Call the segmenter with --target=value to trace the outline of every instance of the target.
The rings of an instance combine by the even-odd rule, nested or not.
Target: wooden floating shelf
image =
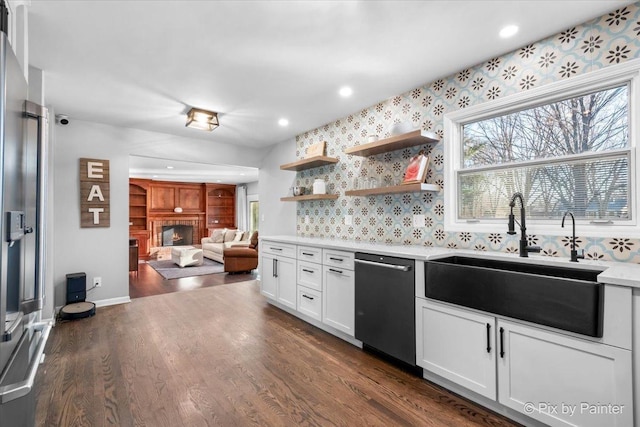
[[[279,200],[284,201],[296,201],[319,200],[335,200],[340,196],[336,194],[312,194],[310,195],[306,195],[286,197],[283,197]]]
[[[309,158],[290,163],[284,164],[280,166],[280,170],[299,171],[304,170],[330,164],[338,163],[338,159],[336,158],[324,156],[315,156],[310,158]]]
[[[344,153],[359,156],[369,156],[388,152],[411,147],[428,143],[438,142],[439,140],[435,133],[421,130],[416,130],[403,134],[394,136],[374,142],[347,148]]]
[[[376,188],[371,189],[349,190],[345,191],[345,196],[364,196],[375,195],[390,194],[414,192],[436,191],[440,191],[440,187],[436,184],[410,184]]]

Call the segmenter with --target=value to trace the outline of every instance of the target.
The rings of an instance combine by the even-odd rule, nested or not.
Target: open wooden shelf
[[[347,148],[344,153],[359,156],[369,156],[388,152],[424,144],[429,143],[438,142],[439,140],[435,133],[421,130],[416,130],[403,134],[394,136],[374,142]]]
[[[312,194],[310,195],[293,196],[287,197],[283,197],[279,200],[284,201],[296,201],[319,200],[333,200],[339,197],[337,194]]]
[[[281,165],[280,168],[282,170],[297,171],[304,170],[321,166],[329,164],[333,164],[338,162],[339,159],[325,156],[315,156],[313,157],[286,164]]]
[[[371,189],[349,190],[345,191],[345,196],[364,196],[375,195],[390,194],[414,192],[436,191],[440,191],[440,187],[435,184],[428,184],[425,183],[421,184],[410,184],[375,188]]]

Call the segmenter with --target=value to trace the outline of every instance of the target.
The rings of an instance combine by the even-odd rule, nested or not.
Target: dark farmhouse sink
[[[426,297],[517,319],[523,320],[595,337],[602,337],[603,285],[596,282],[597,276],[603,270],[590,270],[541,265],[508,261],[457,256],[425,261],[425,293]]]

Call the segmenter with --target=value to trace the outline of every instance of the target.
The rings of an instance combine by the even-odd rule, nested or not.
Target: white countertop
[[[510,254],[498,252],[483,252],[466,249],[455,249],[439,247],[431,247],[411,245],[396,245],[321,238],[313,238],[285,235],[259,237],[261,241],[266,240],[276,242],[319,247],[330,249],[364,252],[382,255],[410,258],[421,261],[455,255],[468,255],[476,258],[497,259],[508,259],[519,262],[569,267],[576,268],[604,270],[598,277],[598,282],[629,287],[640,288],[640,264],[586,260],[581,260],[577,263],[569,261],[569,258],[553,257],[532,254],[527,258],[522,258],[515,254]]]

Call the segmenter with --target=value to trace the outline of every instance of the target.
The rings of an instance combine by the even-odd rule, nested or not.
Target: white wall
[[[90,292],[87,299],[94,302],[113,303],[128,300],[128,193],[129,155],[140,155],[179,160],[259,167],[267,149],[260,150],[219,144],[209,141],[190,139],[158,133],[111,126],[71,119],[71,123],[66,126],[57,125],[52,138],[54,162],[54,227],[52,247],[54,252],[53,269],[53,283],[56,307],[65,304],[65,274],[83,271],[87,274],[87,287],[92,287],[92,277],[101,276],[103,286]],[[111,224],[110,228],[80,228],[78,161],[82,157],[110,160]],[[291,224],[295,222],[295,210],[291,218]]]
[[[280,197],[286,196],[289,192],[289,188],[293,186],[296,178],[296,172],[283,171],[278,168],[282,164],[296,161],[296,145],[294,140],[288,140],[276,145],[272,146],[264,158],[259,174],[258,189],[260,205],[260,236],[285,235],[296,235],[296,202],[280,202]]]
[[[259,181],[256,181],[252,182],[246,183],[247,189],[247,195],[257,195],[259,192]]]
[[[65,304],[66,273],[85,272],[87,276],[87,287],[92,287],[92,278],[98,276],[102,277],[102,287],[88,293],[87,300],[94,301],[128,298],[128,170],[129,166],[127,142],[121,129],[79,121],[67,126],[56,126],[53,147],[55,153],[54,166],[54,252],[53,275],[56,308]],[[110,207],[111,211],[109,228],[80,228],[79,158],[83,157],[110,160]]]

